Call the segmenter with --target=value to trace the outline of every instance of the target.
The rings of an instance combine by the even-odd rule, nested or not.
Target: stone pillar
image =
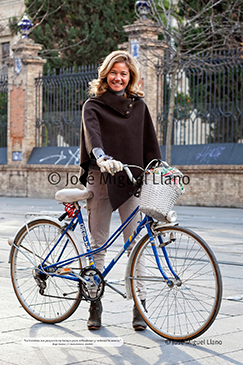
[[[155,66],[158,61],[158,57],[162,56],[164,51],[164,47],[158,42],[158,28],[152,20],[146,19],[141,18],[130,25],[124,26],[124,31],[128,34],[129,38],[128,44],[121,45],[119,48],[127,48],[127,51],[131,53],[138,61],[140,65],[141,73],[141,78],[142,88],[145,94],[145,100],[151,114],[155,126],[156,128],[157,108],[157,79]]]
[[[35,144],[36,120],[35,121],[36,113],[35,77],[36,79],[43,70],[43,65],[46,61],[38,56],[38,52],[43,47],[39,44],[35,44],[31,39],[23,38],[16,44],[12,48],[14,56],[8,60],[8,145],[8,150],[7,154],[8,158],[8,165],[26,165],[28,159]]]

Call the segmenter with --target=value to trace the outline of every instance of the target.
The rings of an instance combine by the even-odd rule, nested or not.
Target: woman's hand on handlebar
[[[113,176],[115,173],[123,170],[123,166],[122,162],[112,159],[113,158],[105,155],[101,156],[103,157],[98,158],[96,162],[99,167],[101,172],[107,172],[111,174]]]

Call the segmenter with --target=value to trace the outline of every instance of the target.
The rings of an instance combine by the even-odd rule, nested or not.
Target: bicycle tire
[[[40,274],[38,267],[43,260],[51,250],[54,244],[63,232],[62,228],[59,224],[47,219],[40,219],[28,223],[28,230],[25,225],[18,234],[13,249],[11,261],[11,278],[14,290],[19,301],[22,306],[27,312],[30,315],[41,322],[54,324],[62,321],[71,316],[78,307],[80,303],[81,291],[78,281],[72,281],[58,277]],[[78,255],[78,250],[74,242],[67,232],[60,241],[57,248],[53,251],[48,259],[48,264],[55,263],[63,248],[62,260],[74,257]],[[80,259],[67,266],[80,274],[82,268]],[[37,276],[45,286],[44,293],[40,294],[40,288],[36,280]]]
[[[211,326],[215,319],[220,308],[222,297],[222,281],[220,271],[215,257],[211,249],[203,239],[189,229],[177,227],[158,227],[154,231],[153,235],[157,249],[160,263],[163,270],[169,280],[175,284],[171,288],[162,276],[156,262],[148,235],[144,236],[138,245],[132,262],[130,279],[133,298],[136,305],[141,315],[150,328],[159,335],[167,339],[177,341],[184,341],[191,340],[201,335]],[[143,280],[147,286],[146,307],[146,311],[141,303],[136,285],[138,280]],[[162,251],[161,244],[159,240],[160,235],[165,243],[166,242],[165,248],[172,267],[181,280],[176,280],[169,269]],[[145,268],[144,266],[141,275],[138,271],[138,263],[142,255]]]

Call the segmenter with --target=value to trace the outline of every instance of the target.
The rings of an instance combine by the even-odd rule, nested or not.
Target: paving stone
[[[242,255],[243,251],[243,215],[241,209],[208,208],[198,207],[176,207],[182,226],[186,226],[197,232],[209,243],[220,263],[224,286],[223,301],[220,311],[213,325],[202,335],[189,343],[179,343],[169,341],[159,336],[148,328],[145,332],[137,333],[131,327],[133,301],[124,299],[107,287],[103,300],[104,311],[103,316],[103,326],[100,331],[89,331],[86,326],[89,304],[83,301],[74,314],[64,322],[54,325],[43,324],[30,317],[20,305],[16,297],[11,283],[8,259],[10,248],[7,243],[7,238],[15,233],[18,228],[24,223],[24,212],[29,211],[51,210],[56,211],[58,207],[55,201],[46,199],[6,198],[0,197],[0,234],[0,288],[1,292],[0,301],[0,365],[6,365],[53,365],[83,365],[129,365],[146,364],[171,365],[185,364],[192,365],[226,365],[231,364],[238,365],[242,364],[243,352],[242,348],[243,326],[243,300],[235,301],[226,299],[230,297],[243,297],[242,283],[243,275]],[[119,290],[124,291],[124,276],[127,259],[125,255],[115,269],[108,277]],[[122,245],[121,238],[107,254],[107,262],[113,257]],[[112,221],[112,230],[119,225],[119,217],[115,211]],[[124,343],[120,346],[107,346],[109,339]],[[96,340],[103,341],[103,346],[94,346]],[[86,340],[90,341],[91,345],[87,345]],[[12,208],[19,207],[18,211]]]

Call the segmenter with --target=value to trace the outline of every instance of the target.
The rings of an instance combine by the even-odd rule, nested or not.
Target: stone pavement
[[[103,365],[150,364],[167,365],[182,364],[195,365],[199,364],[206,365],[221,365],[232,364],[239,365],[243,363],[243,237],[243,210],[239,209],[192,207],[175,207],[180,225],[189,227],[203,237],[211,246],[219,262],[223,278],[224,290],[222,307],[216,320],[209,330],[200,337],[188,343],[173,343],[158,336],[149,329],[143,332],[137,333],[131,328],[132,310],[133,303],[123,298],[107,288],[103,301],[104,310],[102,330],[94,332],[89,332],[86,327],[88,304],[83,302],[74,314],[67,320],[57,325],[50,325],[39,323],[27,314],[19,304],[12,287],[9,272],[8,256],[10,248],[7,243],[8,237],[13,236],[16,231],[24,222],[24,216],[25,212],[53,211],[62,210],[55,200],[23,198],[12,198],[0,197],[0,340],[0,365],[50,365],[99,364]],[[126,261],[125,256],[115,269],[112,279],[116,281],[117,287],[122,288]],[[112,229],[118,224],[118,215],[115,211],[112,221]],[[106,257],[113,257],[119,242]],[[100,340],[99,346],[94,345],[96,340]]]

